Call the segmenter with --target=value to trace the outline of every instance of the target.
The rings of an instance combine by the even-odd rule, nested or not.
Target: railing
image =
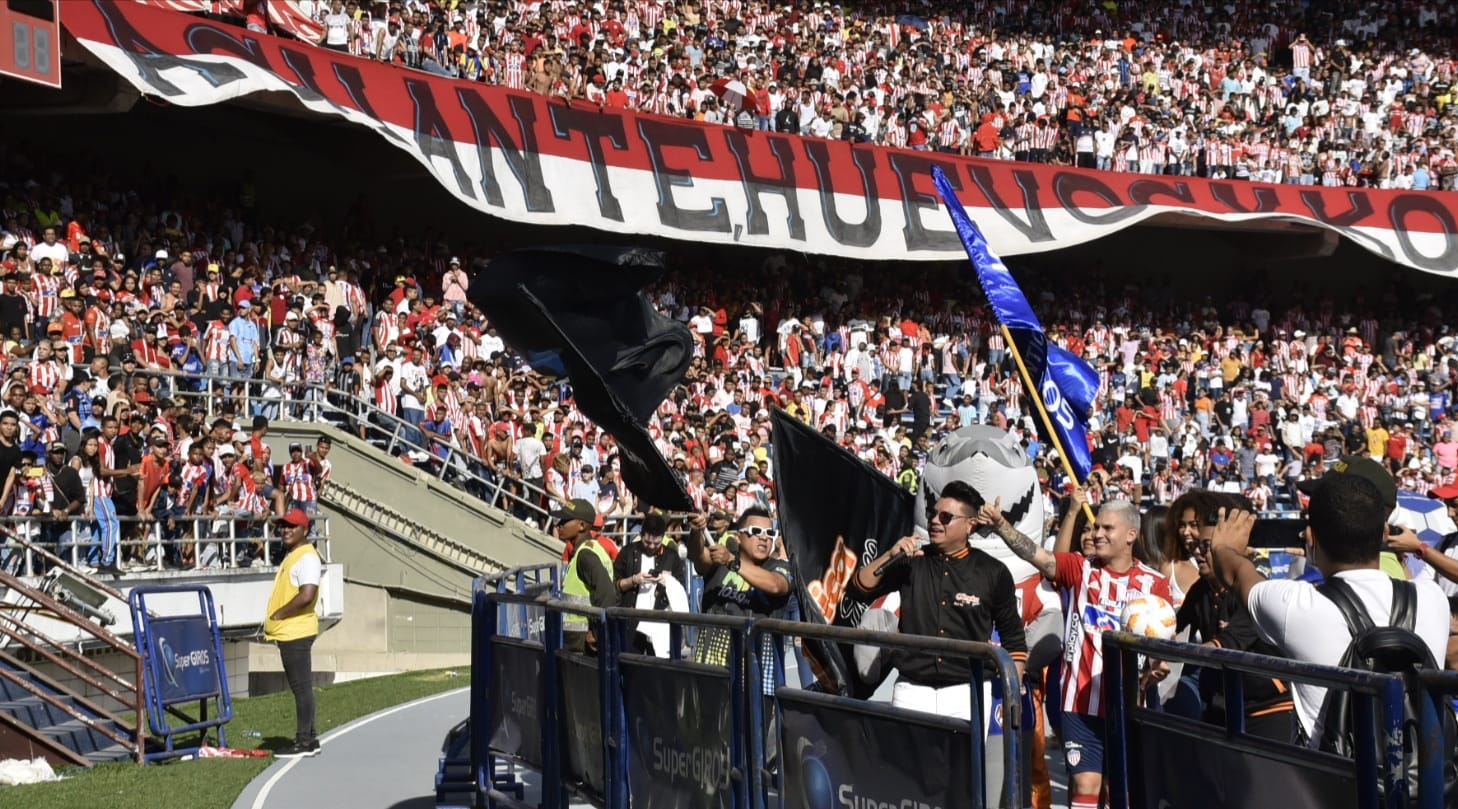
[[[134,647],[72,609],[67,605],[9,573],[0,570],[0,584],[85,633],[94,641],[128,658],[132,662],[133,678],[130,682],[80,651],[43,633],[32,624],[0,611],[0,635],[16,643],[132,711],[132,723],[123,722],[112,712],[99,708],[91,708],[120,727],[131,727],[130,739],[101,726],[63,701],[4,671],[0,674],[38,698],[130,750],[138,763],[143,761],[145,713],[143,701],[143,678],[141,657]]]
[[[833,749],[821,759],[841,761],[833,783],[822,777],[811,805],[835,805],[838,785],[856,794],[891,795],[888,784],[912,789],[901,805],[986,806],[983,735],[988,706],[981,704],[981,665],[973,665],[969,683],[971,720],[964,721],[784,687],[782,645],[771,639],[817,638],[830,642],[856,642],[969,658],[991,666],[1007,694],[1019,691],[1016,669],[1008,653],[990,645],[737,617],[612,608],[606,610],[514,592],[494,592],[491,581],[479,579],[473,597],[471,729],[469,790],[491,807],[525,807],[525,781],[517,777],[516,766],[540,771],[542,809],[566,809],[573,794],[607,809],[640,805],[764,809],[803,804],[786,796],[810,785],[800,750],[789,747],[787,723],[814,714],[847,724],[846,739],[822,737]],[[882,761],[861,767],[862,760],[888,751],[854,749],[872,727],[928,743],[942,754],[935,777],[918,779],[914,771],[889,781],[879,773],[917,758],[923,751],[913,743],[897,765]],[[666,659],[634,652],[633,627],[643,622],[667,623],[671,629]],[[563,633],[569,619],[585,619],[597,638],[595,657],[568,650]],[[1016,733],[1005,733],[1002,766],[1011,774],[1023,772],[1023,752]],[[704,648],[722,644],[723,663],[691,662],[685,652],[699,640]],[[1009,806],[1022,806],[1024,778],[1005,777],[1000,798]],[[1021,728],[1021,710],[1015,698],[1004,708],[1004,727]],[[778,740],[779,756],[766,756],[767,734]],[[776,687],[770,688],[764,675],[772,665]],[[693,637],[706,631],[717,633],[710,639]]]
[[[276,537],[270,516],[247,518],[231,515],[183,515],[161,519],[117,516],[123,532],[116,551],[118,565],[129,548],[146,561],[132,570],[207,569],[214,567],[240,568],[240,545],[246,562],[252,563],[248,550],[258,551],[257,561],[266,567],[274,565]],[[59,565],[78,575],[90,575],[83,567],[86,559],[100,557],[103,543],[94,530],[95,521],[79,517],[63,520],[32,516],[0,516],[0,528],[6,536],[7,544],[0,547],[0,569],[28,577],[39,575],[43,568]],[[315,517],[311,534],[325,562],[332,562],[328,518]],[[192,536],[165,536],[163,522],[172,522],[176,530],[188,525]],[[127,537],[126,526],[145,525],[145,537]],[[190,564],[177,563],[185,549],[193,552]],[[42,546],[41,542],[57,543],[59,554]],[[115,590],[108,593],[122,598]]]
[[[388,413],[365,399],[331,388],[300,383],[291,387],[307,392],[305,398],[266,399],[255,395],[251,400],[257,408],[273,408],[275,413],[289,415],[301,421],[324,422],[330,416],[365,427],[367,440],[383,443],[386,452],[407,451],[428,457],[427,467],[416,466],[447,483],[457,484],[490,506],[512,513],[519,509],[541,530],[549,533],[554,523],[551,516],[553,498],[547,491],[504,469],[490,470],[483,459],[452,444],[425,440],[419,428],[397,415]],[[225,377],[194,376],[205,384],[199,391],[175,391],[174,398],[195,398],[206,407],[209,420],[215,415],[214,409],[226,398],[228,390],[242,383]],[[602,533],[615,538],[632,536],[630,526],[642,520],[642,513],[607,517]],[[669,514],[670,519],[681,518],[682,514]]]
[[[1408,806],[1408,785],[1404,770],[1404,681],[1397,675],[1301,663],[1286,659],[1142,637],[1120,631],[1102,634],[1105,713],[1108,729],[1106,767],[1112,809],[1161,805],[1225,805],[1250,807],[1351,806],[1361,809],[1397,809]],[[1243,675],[1286,680],[1349,691],[1352,696],[1354,757],[1350,758],[1247,735]],[[1202,676],[1220,676],[1225,690],[1224,727],[1145,707],[1140,689],[1141,665],[1145,658],[1203,666]],[[1417,742],[1426,764],[1419,806],[1434,809],[1443,805],[1440,779],[1436,791],[1429,788],[1434,764],[1433,739]],[[1458,690],[1458,679],[1439,679],[1436,686]]]
[[[388,413],[362,398],[327,387],[300,383],[289,387],[304,392],[304,398],[284,398],[250,397],[253,409],[272,418],[286,416],[302,421],[327,422],[326,414],[365,428],[366,440],[382,442],[388,454],[405,451],[428,457],[426,471],[447,483],[457,484],[492,507],[510,511],[521,509],[533,517],[544,531],[549,527],[551,509],[542,505],[552,499],[545,490],[503,470],[489,470],[484,460],[451,444],[427,440],[419,428],[397,415]],[[223,377],[196,376],[204,385],[199,391],[175,391],[174,398],[198,400],[205,406],[210,419],[214,416],[216,406],[227,398],[227,391],[243,383]],[[520,487],[521,494],[514,493],[510,487]]]
[[[476,574],[502,569],[507,566],[480,550],[452,539],[407,515],[336,480],[331,480],[321,491],[321,499],[341,511],[349,512],[358,520],[366,522],[373,528],[382,529],[418,546],[428,553]]]

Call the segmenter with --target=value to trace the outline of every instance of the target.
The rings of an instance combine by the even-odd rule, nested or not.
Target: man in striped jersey
[[[1136,506],[1126,501],[1109,501],[1099,508],[1094,525],[1094,554],[1086,557],[1081,553],[1050,553],[1034,540],[1019,532],[1000,512],[999,503],[983,507],[978,521],[993,528],[1015,554],[1035,567],[1067,595],[1069,607],[1066,614],[1064,659],[1062,667],[1063,699],[1063,735],[1066,765],[1070,774],[1070,809],[1097,809],[1103,784],[1104,721],[1101,632],[1120,628],[1120,616],[1129,599],[1152,594],[1171,601],[1168,579],[1134,559],[1133,548],[1140,532],[1140,515]],[[1168,672],[1157,668],[1153,675],[1158,679]]]

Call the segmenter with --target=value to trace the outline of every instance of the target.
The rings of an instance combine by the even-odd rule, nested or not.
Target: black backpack
[[[1403,675],[1406,698],[1403,722],[1404,756],[1409,792],[1409,805],[1418,805],[1418,753],[1416,746],[1420,735],[1418,718],[1421,714],[1426,692],[1417,674],[1419,670],[1441,671],[1425,643],[1414,631],[1417,611],[1417,589],[1411,581],[1394,581],[1390,626],[1375,626],[1360,599],[1347,583],[1333,576],[1316,589],[1319,593],[1334,603],[1343,615],[1352,639],[1338,665],[1347,668]],[[1324,729],[1320,749],[1349,757],[1353,754],[1353,719],[1350,692],[1331,689],[1322,709]],[[1443,734],[1444,807],[1458,807],[1458,724],[1453,711],[1445,700],[1436,705]]]

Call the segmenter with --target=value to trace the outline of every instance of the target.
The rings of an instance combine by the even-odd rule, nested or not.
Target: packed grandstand
[[[75,5],[65,20],[74,97],[133,104],[94,145],[85,126],[45,129],[0,120],[0,524],[8,540],[57,552],[92,573],[273,564],[266,517],[318,510],[334,484],[328,438],[277,457],[264,439],[276,421],[323,421],[385,452],[371,460],[419,468],[563,541],[562,593],[585,603],[725,616],[841,619],[842,586],[853,587],[904,636],[948,634],[910,621],[911,557],[946,566],[969,557],[894,536],[838,536],[823,560],[791,555],[783,415],[864,460],[876,485],[929,495],[955,465],[933,450],[976,443],[960,427],[992,425],[1009,456],[989,476],[1031,478],[1014,520],[965,480],[942,481],[920,517],[931,538],[1005,542],[1018,590],[998,586],[1005,670],[1023,676],[1022,630],[1057,612],[1055,586],[1073,595],[1061,714],[1102,717],[1102,631],[1130,628],[1121,599],[1132,578],[1185,640],[1265,655],[1240,590],[1273,570],[1275,553],[1330,563],[1307,535],[1249,550],[1255,515],[1305,530],[1318,483],[1355,464],[1395,488],[1375,529],[1411,566],[1384,565],[1380,582],[1453,576],[1458,538],[1391,517],[1400,502],[1458,514],[1458,335],[1445,285],[1458,249],[1458,138],[1451,99],[1458,14],[1440,3],[1062,3],[580,2],[149,0]],[[511,247],[556,243],[579,224],[592,238],[664,249],[667,270],[643,292],[650,308],[682,326],[693,342],[690,368],[642,425],[693,507],[667,513],[625,483],[633,451],[583,413],[582,384],[507,342],[473,287]],[[923,184],[948,165],[1028,297],[1049,343],[1088,363],[1099,382],[1084,423],[1092,471],[1080,482],[1048,434],[997,311]],[[1103,762],[1081,761],[1077,726],[1059,723],[1074,808],[1098,806]],[[1152,707],[1192,680],[1144,653],[1134,680]],[[574,651],[620,655],[596,635],[611,613],[559,623]],[[1089,244],[1123,228],[1149,248],[1113,270]],[[1272,739],[1302,728],[1283,678],[1255,676],[1282,720]],[[806,688],[830,681],[821,659],[802,638],[790,655]],[[1101,579],[1114,532],[1128,541],[1124,583]],[[965,709],[970,666],[928,683]],[[1199,686],[1193,717],[1246,725]],[[990,610],[967,610],[953,634],[988,640]],[[759,552],[776,592],[740,576],[743,555]],[[693,658],[747,677],[724,632],[723,650]],[[1321,276],[1273,278],[1285,259],[1314,259]],[[1341,240],[1379,271],[1363,276],[1333,257]],[[956,608],[980,606],[972,580],[946,593]],[[1226,568],[1263,554],[1261,570],[1225,583]],[[1220,239],[1240,266],[1193,254]],[[593,583],[578,563],[612,544]],[[1042,808],[1052,801],[1046,770],[1031,777]],[[30,552],[0,555],[6,574],[34,561]],[[153,147],[173,132],[185,160]],[[673,633],[636,650],[665,656]],[[1057,620],[1039,627],[1062,657]],[[787,669],[760,670],[771,694]],[[899,705],[953,717],[934,701]]]
[[[318,27],[293,24],[283,30],[359,56],[520,90],[712,123],[899,147],[1131,172],[1232,178],[1309,185],[1452,190],[1458,142],[1452,111],[1454,10],[1441,3],[1408,3],[1400,12],[1378,3],[944,3],[696,2],[546,3],[306,2],[296,4]]]
[[[1194,6],[1065,9],[926,6],[916,18],[871,6],[646,3],[580,10],[574,4],[300,3],[283,23],[255,14],[244,21],[369,58],[506,85],[715,122],[712,107],[743,102],[757,126],[783,130],[784,109],[802,122],[789,131],[996,157],[1090,163],[1100,169],[1255,177],[1255,164],[1336,166],[1341,182],[1404,187],[1399,176],[1429,171],[1419,190],[1444,183],[1453,135],[1447,101],[1453,60],[1434,45],[1453,24],[1450,11],[1416,8],[1418,26],[1395,26],[1377,9],[1312,7],[1279,15],[1227,6],[1214,15]],[[465,294],[492,255],[411,239],[343,240],[308,223],[277,222],[252,207],[246,179],[236,206],[137,193],[101,178],[64,177],[53,159],[8,153],[4,238],[5,403],[19,414],[19,446],[43,458],[46,447],[108,414],[131,410],[184,435],[209,431],[174,394],[205,387],[228,398],[236,430],[310,399],[344,402],[362,436],[394,432],[389,449],[406,461],[476,480],[511,479],[520,517],[540,519],[552,501],[586,497],[611,521],[640,510],[619,476],[611,438],[575,410],[569,385],[546,382],[509,349]],[[1056,342],[1096,365],[1102,383],[1089,434],[1100,473],[1093,497],[1167,503],[1193,487],[1242,492],[1262,510],[1297,509],[1296,485],[1352,450],[1380,459],[1414,493],[1453,483],[1458,456],[1453,419],[1458,349],[1437,299],[1370,293],[1356,299],[1254,293],[1215,304],[1102,285],[1035,301]],[[754,273],[674,271],[649,294],[661,311],[689,325],[697,343],[694,370],[647,426],[699,508],[737,513],[754,502],[774,508],[767,411],[777,405],[836,439],[892,478],[913,480],[931,444],[960,425],[988,422],[1014,431],[1043,471],[1050,507],[1070,484],[1054,453],[1041,443],[1001,334],[974,286],[947,273],[928,291],[909,295],[902,276],[816,266],[776,252]],[[181,4],[174,8],[247,14],[246,4]],[[1291,169],[1274,179],[1312,183],[1312,171]],[[1023,127],[1059,133],[1034,148]],[[832,133],[806,127],[823,114],[836,123]],[[399,418],[412,428],[403,433],[379,422]],[[905,134],[912,121],[924,123],[923,139]],[[1074,161],[1093,138],[1094,159]],[[1272,159],[1283,148],[1303,160]],[[724,79],[749,87],[740,98]]]
[[[352,243],[347,250],[306,222],[292,227],[257,214],[143,196],[100,182],[72,184],[41,155],[9,155],[3,235],[4,401],[20,415],[18,448],[40,456],[66,433],[100,425],[103,415],[135,411],[183,438],[209,434],[203,403],[181,397],[206,385],[235,402],[229,418],[241,437],[256,416],[277,417],[313,397],[349,397],[363,435],[372,420],[395,415],[420,431],[395,448],[404,459],[439,470],[450,447],[486,478],[503,472],[561,500],[586,495],[610,520],[636,513],[636,504],[618,477],[612,439],[575,411],[569,386],[545,381],[509,349],[464,294],[489,255],[453,255],[448,244]],[[1090,433],[1108,497],[1167,503],[1191,487],[1243,492],[1263,509],[1297,508],[1293,486],[1353,450],[1383,460],[1405,489],[1420,493],[1454,482],[1458,445],[1453,419],[1458,350],[1438,300],[1379,294],[1355,300],[1261,297],[1173,302],[1158,291],[1109,287],[1058,297],[1046,291],[1037,303],[1056,342],[1093,363],[1103,378]],[[648,293],[661,311],[688,325],[697,342],[695,367],[647,426],[701,508],[737,512],[753,502],[773,506],[767,409],[777,405],[831,436],[893,478],[920,466],[931,443],[962,424],[989,423],[1014,431],[1046,473],[1049,497],[1063,492],[1065,472],[1039,438],[1002,337],[976,290],[948,275],[944,292],[907,294],[901,275],[815,270],[773,254],[752,272],[675,271]]]

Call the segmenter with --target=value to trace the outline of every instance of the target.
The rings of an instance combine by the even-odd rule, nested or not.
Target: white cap
[[[168,258],[168,252],[164,249],[156,251],[155,258],[160,259],[164,259]]]

